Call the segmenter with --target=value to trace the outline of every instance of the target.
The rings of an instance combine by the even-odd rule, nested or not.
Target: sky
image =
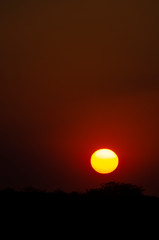
[[[98,186],[102,183],[112,181],[131,183],[144,187],[148,194],[154,194],[159,196],[159,126],[159,30],[158,26],[159,18],[159,2],[155,0],[108,1],[104,0],[68,0],[40,1],[1,0],[0,5],[0,105],[1,112],[0,123],[0,189],[7,187],[21,189],[30,186],[51,191],[57,189],[61,189],[65,191],[83,191],[89,188]],[[97,174],[91,167],[90,162],[91,153],[100,148],[109,148],[115,151],[119,158],[119,167],[113,173],[106,175]]]

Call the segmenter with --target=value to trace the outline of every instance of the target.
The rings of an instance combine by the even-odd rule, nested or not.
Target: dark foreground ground
[[[24,229],[21,239],[30,231],[30,228],[38,234],[44,232],[44,239],[46,236],[48,230],[55,239],[71,238],[75,239],[82,238],[86,238],[90,239],[96,235],[98,239],[103,238],[108,239],[117,236],[125,239],[150,237],[151,239],[158,238],[159,214],[159,198],[152,196],[148,196],[144,195],[143,189],[134,185],[121,183],[110,182],[102,185],[97,189],[92,189],[88,190],[84,193],[70,192],[72,193],[66,193],[62,191],[48,192],[43,192],[32,188],[28,188],[23,191],[15,191],[12,189],[6,189],[0,192],[0,219],[7,227],[7,232],[12,230],[9,226],[17,226],[13,228],[18,232],[20,229]],[[1,223],[1,230],[3,228]]]

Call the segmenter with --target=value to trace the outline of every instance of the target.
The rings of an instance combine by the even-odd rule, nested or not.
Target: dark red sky
[[[0,2],[0,77],[1,81],[0,94],[0,107],[1,111],[0,124],[1,140],[0,147],[0,188],[8,187],[21,188],[32,186],[48,190],[53,190],[59,188],[67,191],[84,189],[97,186],[101,183],[109,181],[118,181],[131,183],[144,186],[149,194],[159,195],[159,92],[159,3],[155,0],[138,0],[122,1],[88,0],[30,1],[6,0]],[[94,172],[90,165],[90,157],[93,151],[103,147],[110,148],[118,154],[120,163],[118,168],[114,173],[104,176]]]

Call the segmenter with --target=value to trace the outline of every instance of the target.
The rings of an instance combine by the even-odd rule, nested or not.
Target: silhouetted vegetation
[[[66,200],[74,201],[78,200],[83,201],[89,200],[90,201],[99,200],[103,201],[110,200],[126,200],[143,199],[152,198],[158,200],[158,198],[154,196],[148,196],[144,195],[144,189],[141,187],[135,185],[123,183],[108,182],[108,183],[101,184],[100,188],[87,189],[84,193],[80,193],[76,192],[67,193],[61,190],[57,190],[53,192],[51,192],[43,191],[33,187],[27,187],[23,189],[25,190],[17,191],[16,190],[9,188],[0,191],[0,199],[4,196],[8,196],[9,195],[11,197],[15,195],[18,196],[29,196],[29,197],[33,195],[42,196],[48,198],[48,197],[56,200],[56,199],[65,201]]]
[[[28,187],[20,191],[16,191],[10,188],[6,189],[0,191],[0,210],[3,210],[5,212],[9,211],[11,213],[13,210],[15,216],[18,212],[32,216],[33,213],[37,215],[51,216],[55,220],[59,219],[60,222],[62,217],[67,223],[68,219],[68,216],[71,216],[71,220],[73,223],[75,219],[83,219],[83,221],[92,221],[95,216],[100,218],[101,215],[108,216],[113,219],[114,217],[120,221],[120,217],[126,214],[125,220],[131,216],[137,219],[146,219],[144,214],[151,215],[155,213],[155,217],[158,217],[159,198],[154,196],[148,196],[144,194],[143,188],[135,185],[122,183],[108,182],[110,183],[101,184],[100,188],[88,189],[84,193],[72,192],[68,193],[59,190],[52,192],[41,191],[41,190],[32,187]]]
[[[143,195],[143,191],[144,191],[142,187],[139,187],[135,185],[130,184],[120,183],[108,182],[110,183],[101,184],[101,187],[97,189],[93,189],[87,190],[86,195],[87,193],[88,197],[94,198],[109,199],[118,199],[118,200],[122,198],[122,199],[124,198],[128,199],[129,198],[135,198],[142,197]]]

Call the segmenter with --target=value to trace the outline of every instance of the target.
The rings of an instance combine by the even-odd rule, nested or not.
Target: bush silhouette
[[[135,185],[122,183],[109,182],[107,183],[101,184],[101,187],[99,188],[87,190],[86,194],[85,195],[86,197],[94,199],[108,200],[123,199],[121,200],[125,199],[140,198],[144,196],[143,193],[143,188]]]

